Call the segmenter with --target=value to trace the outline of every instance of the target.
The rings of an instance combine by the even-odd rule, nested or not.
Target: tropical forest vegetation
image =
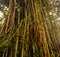
[[[60,0],[0,0],[0,57],[60,57]]]

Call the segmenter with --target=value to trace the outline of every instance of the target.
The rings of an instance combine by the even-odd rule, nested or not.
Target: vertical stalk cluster
[[[59,47],[56,40],[56,36],[54,30],[53,24],[49,15],[49,12],[53,10],[53,9],[52,5],[51,5],[49,0],[10,0],[9,9],[8,19],[6,19],[7,21],[3,24],[5,24],[2,29],[0,33],[0,44],[1,42],[0,47],[3,49],[0,49],[1,50],[0,55],[2,57],[57,57],[55,56],[59,57],[60,55],[59,56],[60,52]]]

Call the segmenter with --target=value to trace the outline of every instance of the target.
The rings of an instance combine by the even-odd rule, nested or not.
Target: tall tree
[[[51,5],[49,0],[10,0],[9,7],[9,9],[7,19],[6,19],[4,24],[0,32],[0,38],[1,36],[0,41],[1,39],[0,43],[1,42],[0,46],[4,49],[2,51],[1,49],[0,55],[1,53],[1,57],[3,56],[4,57],[41,57],[39,56],[44,57],[53,57],[58,56],[58,53],[60,53],[59,47],[57,43],[56,39],[55,35],[56,36],[54,32],[54,28],[51,20],[49,14],[50,11],[52,11],[53,6]]]

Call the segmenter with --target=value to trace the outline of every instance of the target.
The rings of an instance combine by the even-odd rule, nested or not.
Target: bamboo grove
[[[49,12],[53,11],[54,10],[52,5],[51,5],[49,0],[10,0],[9,3],[9,8],[8,13],[5,19],[5,21],[0,31],[0,57],[60,57],[60,50],[59,45],[56,39],[57,39],[53,24],[50,15],[49,17]]]

